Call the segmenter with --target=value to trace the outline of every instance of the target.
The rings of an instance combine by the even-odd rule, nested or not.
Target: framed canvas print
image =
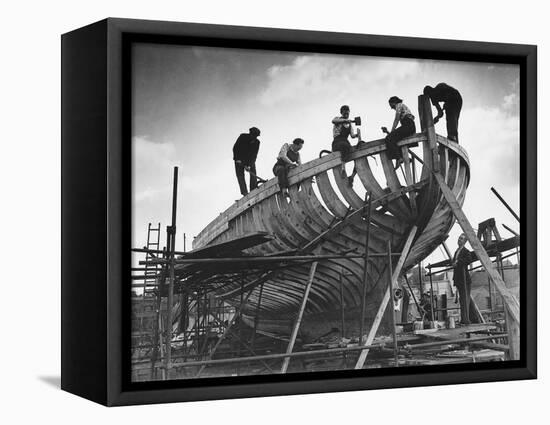
[[[117,19],[108,19],[62,35],[62,389],[107,405],[117,405],[536,378],[536,46]]]

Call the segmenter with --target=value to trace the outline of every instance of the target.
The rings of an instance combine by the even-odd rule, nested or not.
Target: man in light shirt
[[[299,152],[303,146],[304,140],[300,138],[295,138],[291,144],[287,143],[284,143],[277,157],[277,161],[273,168],[274,175],[277,176],[280,188],[285,197],[290,197],[288,189],[289,188],[288,175],[289,170],[301,164],[301,160]]]

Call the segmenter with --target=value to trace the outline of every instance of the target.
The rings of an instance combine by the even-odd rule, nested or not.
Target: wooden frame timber
[[[165,22],[110,18],[62,35],[62,389],[106,405],[120,405],[292,394],[536,378],[536,130],[537,46]],[[268,181],[223,212],[196,237],[193,248],[203,253],[194,257],[176,250],[172,241],[164,251],[153,241],[145,248],[131,247],[131,104],[130,63],[133,43],[140,42],[252,49],[517,64],[520,68],[520,210],[521,279],[520,302],[508,293],[462,209],[469,181],[470,159],[462,146],[435,133],[427,100],[419,96],[421,131],[399,143],[405,159],[402,180],[387,157],[384,139],[369,141],[355,149],[347,160],[356,164],[358,183],[366,187],[368,198],[359,197],[338,171],[343,159],[336,152],[297,167],[289,176],[291,202],[284,201],[274,180]],[[362,367],[370,349],[387,350],[396,357],[398,351],[440,346],[440,342],[397,347],[394,337],[391,350],[373,342],[376,330],[402,273],[440,245],[455,221],[462,227],[494,286],[505,300],[508,333],[472,336],[468,341],[483,346],[505,349],[511,360],[503,362],[367,369]],[[222,303],[213,306],[221,334],[235,336],[240,357],[224,359],[213,358],[218,345],[200,361],[181,362],[171,354],[170,332],[162,324],[188,320],[188,309],[193,304],[198,318],[205,317],[212,302],[203,290],[191,295],[179,291],[179,280],[183,273],[191,273],[219,294],[219,299],[234,309],[233,319],[224,321]],[[378,313],[373,323],[360,320],[368,336],[357,346],[296,352],[295,343],[304,313],[324,311],[327,305],[356,305],[362,315],[374,281],[380,282],[380,299],[376,298]],[[157,323],[155,356],[136,367],[159,374],[159,380],[148,382],[131,381],[130,344],[131,288],[138,284],[145,288],[163,281],[152,315]],[[258,356],[253,342],[245,343],[234,326],[235,319],[249,320],[256,331],[273,311],[286,311],[294,326],[284,352]],[[333,354],[359,356],[348,371],[286,373],[297,358]],[[232,377],[205,377],[205,368],[224,363],[244,364],[249,361],[258,361],[270,374]],[[205,262],[212,268],[234,267],[238,271],[223,285],[205,271]],[[231,248],[244,229],[252,229],[245,257],[232,255]],[[173,213],[166,240],[175,241],[177,173],[174,169]],[[374,180],[368,159],[376,157],[381,162],[386,182]],[[194,367],[192,379],[170,379],[172,369]],[[131,248],[145,256],[145,263],[131,271]],[[212,245],[225,246],[225,256],[207,257]],[[197,346],[204,351],[206,335],[196,323]],[[247,267],[271,270],[259,275],[242,271]],[[160,306],[180,305],[161,318]],[[274,270],[287,272],[288,283],[281,283]],[[320,199],[311,187],[311,177],[317,181]],[[296,219],[299,214],[308,214],[310,221]],[[342,237],[350,249],[342,248]]]

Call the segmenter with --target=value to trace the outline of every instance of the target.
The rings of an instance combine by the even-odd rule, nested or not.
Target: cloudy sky
[[[163,229],[170,222],[172,166],[179,166],[179,181],[176,249],[183,250],[183,232],[187,233],[187,250],[191,248],[191,240],[214,218],[240,197],[232,159],[232,147],[239,134],[254,126],[261,129],[261,145],[257,163],[258,176],[272,178],[271,169],[281,145],[299,136],[306,141],[301,154],[304,162],[316,158],[322,149],[330,149],[332,138],[331,119],[338,114],[341,104],[350,104],[352,117],[361,115],[363,140],[382,138],[381,126],[392,127],[393,113],[386,100],[393,95],[400,96],[417,116],[417,98],[425,85],[445,82],[460,90],[464,100],[459,127],[460,142],[470,155],[472,177],[464,208],[473,226],[490,217],[515,229],[520,228],[515,220],[490,191],[493,185],[515,210],[519,211],[519,67],[510,65],[318,54],[144,44],[136,44],[133,51],[133,246],[145,245],[147,222],[161,223]],[[455,226],[448,241],[452,250],[460,230]],[[439,134],[446,135],[445,119],[435,127]],[[437,251],[428,261],[436,261],[443,257]],[[511,236],[501,226],[502,236]]]

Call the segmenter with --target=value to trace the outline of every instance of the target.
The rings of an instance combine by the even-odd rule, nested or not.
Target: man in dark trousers
[[[458,123],[463,101],[459,91],[445,83],[438,83],[435,87],[427,86],[424,89],[423,93],[430,98],[432,103],[437,108],[437,115],[434,119],[434,125],[443,117],[445,111],[446,116],[448,139],[452,140],[458,143]],[[444,103],[443,108],[439,105],[440,101]]]
[[[453,279],[454,285],[457,289],[459,294],[459,300],[461,316],[461,322],[464,326],[470,324],[470,310],[471,278],[468,270],[468,266],[472,261],[472,254],[465,246],[467,239],[465,234],[461,234],[457,242],[458,248],[453,257]]]
[[[258,137],[260,134],[260,130],[255,127],[251,127],[248,133],[244,133],[239,136],[233,147],[233,159],[235,163],[235,170],[241,194],[245,196],[248,192],[246,185],[244,174],[245,169],[250,173],[250,191],[254,190],[257,186],[256,168],[255,164],[260,144]]]

